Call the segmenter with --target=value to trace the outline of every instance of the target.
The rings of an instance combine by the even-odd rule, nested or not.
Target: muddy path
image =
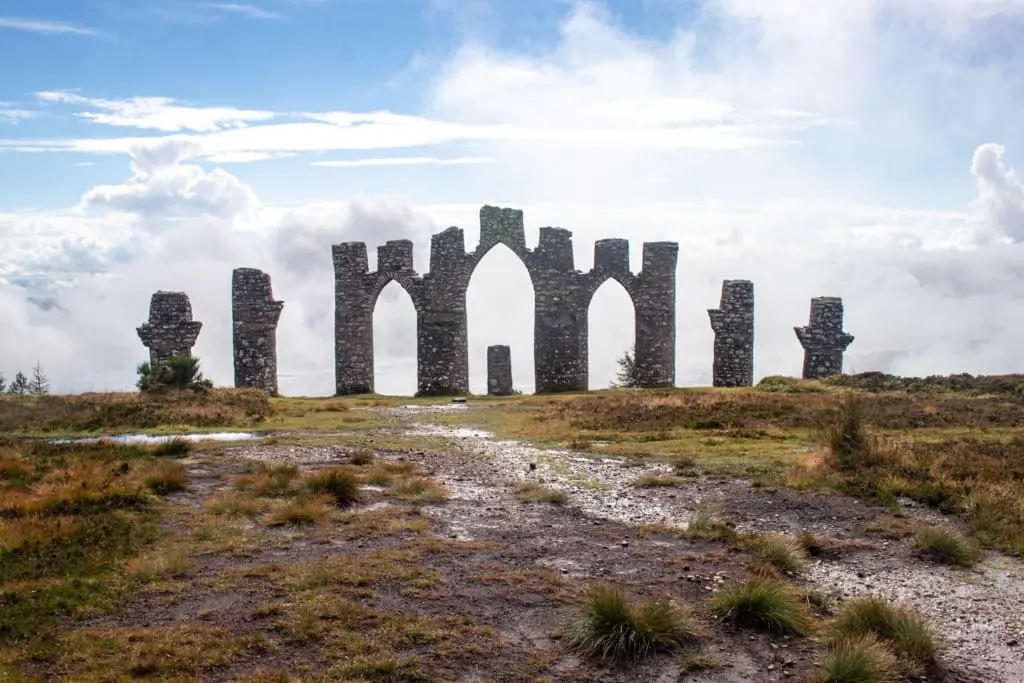
[[[552,555],[536,561],[585,582],[638,571],[637,567],[617,567],[615,559],[632,542],[607,535],[608,529],[635,530],[639,525],[664,524],[684,527],[699,507],[713,506],[742,531],[795,533],[806,530],[820,536],[850,541],[838,557],[814,558],[799,580],[815,589],[843,597],[876,594],[917,607],[933,621],[945,643],[943,660],[952,681],[1024,682],[1024,563],[992,552],[974,569],[966,570],[937,565],[917,556],[907,541],[868,532],[872,523],[892,516],[886,509],[833,493],[756,487],[747,479],[719,476],[696,476],[669,487],[638,488],[633,484],[640,476],[671,474],[671,468],[661,464],[630,466],[622,460],[533,447],[524,443],[494,440],[486,431],[421,423],[424,412],[468,409],[463,406],[409,406],[388,411],[407,425],[407,434],[448,438],[459,447],[448,454],[432,454],[428,466],[453,494],[451,502],[425,509],[455,538],[491,537],[523,528],[533,529],[539,537],[550,537],[534,506],[520,504],[514,497],[514,486],[530,480],[569,494],[564,514],[577,514],[601,539],[590,553],[582,553],[561,536]],[[753,651],[735,661],[734,680],[780,680],[795,674]],[[920,524],[956,526],[956,521],[908,502],[902,505],[902,514]],[[709,591],[717,589],[713,574],[700,576],[680,568],[675,575],[666,571],[664,579],[696,582]],[[720,670],[712,680],[728,680]]]

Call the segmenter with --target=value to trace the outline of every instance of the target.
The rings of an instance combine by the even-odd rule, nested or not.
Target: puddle
[[[209,440],[214,441],[237,441],[256,440],[264,438],[263,434],[239,432],[227,432],[223,433],[186,434],[166,435],[132,434],[116,435],[108,435],[97,437],[92,437],[57,439],[52,439],[48,442],[55,444],[94,443],[102,441],[111,441],[116,443],[150,445],[164,443],[171,440],[178,439],[194,442]]]

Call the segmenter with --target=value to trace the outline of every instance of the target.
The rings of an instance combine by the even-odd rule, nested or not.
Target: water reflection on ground
[[[52,439],[50,443],[59,444],[82,443],[95,443],[101,441],[111,441],[116,443],[149,445],[158,444],[177,439],[195,442],[208,440],[213,441],[243,441],[260,439],[265,438],[263,434],[239,432],[224,432],[222,433],[204,433],[160,435],[138,434],[106,435],[95,437]]]

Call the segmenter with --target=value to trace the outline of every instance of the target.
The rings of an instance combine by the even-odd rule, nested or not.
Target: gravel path
[[[927,563],[909,556],[905,545],[893,542],[837,559],[812,561],[803,577],[816,588],[848,595],[877,594],[916,606],[929,616],[946,642],[943,662],[962,674],[957,680],[991,683],[1024,682],[1024,565],[1015,559],[992,553],[975,570],[961,570]],[[484,476],[437,472],[456,498],[467,500],[494,500],[496,488],[525,481],[536,481],[569,493],[569,503],[588,515],[634,525],[657,522],[684,526],[701,503],[723,499],[723,490],[715,490],[715,482],[674,487],[669,490],[636,488],[632,483],[643,474],[665,474],[671,471],[665,464],[626,468],[620,459],[584,457],[569,451],[539,449],[520,442],[494,440],[489,433],[478,430],[412,423],[408,434],[444,437],[457,442],[461,449],[478,452],[488,471]],[[736,519],[740,527],[752,530],[810,529],[817,533],[849,534],[853,524],[838,517],[796,507],[777,506],[777,511],[766,514],[761,500],[746,519]],[[427,412],[466,409],[460,405],[427,407],[411,406],[391,410],[395,416],[410,421]],[[723,485],[752,500],[769,495],[734,482]],[[936,514],[906,511],[920,520],[933,521]],[[831,497],[861,505],[842,496]],[[810,498],[813,494],[795,494]]]

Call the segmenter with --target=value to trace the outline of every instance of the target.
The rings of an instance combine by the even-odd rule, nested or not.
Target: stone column
[[[754,302],[753,283],[746,280],[724,280],[722,286],[720,308],[708,310],[712,328],[715,334],[713,370],[713,387],[736,387],[753,386]]]
[[[635,358],[639,386],[645,388],[673,387],[675,383],[676,307],[676,271],[678,255],[678,244],[671,242],[648,242],[643,244],[643,268],[638,277],[637,291],[634,300],[636,323],[636,337]]]
[[[278,390],[276,341],[276,330],[284,302],[274,300],[270,275],[259,270],[251,268],[236,268],[232,274],[232,304],[235,387],[261,388],[276,395]]]
[[[488,395],[506,396],[513,394],[513,383],[510,350],[508,345],[491,345],[487,350]]]
[[[468,261],[463,231],[454,227],[431,237],[430,271],[423,278],[423,305],[418,317],[417,333],[418,341],[418,396],[442,395],[463,395],[469,393],[468,336],[466,309],[466,292],[468,285]]]
[[[365,282],[368,271],[368,261],[366,244],[362,242],[349,242],[332,246],[332,257],[335,275],[335,361],[336,395],[374,393],[373,303],[366,290]]]
[[[797,337],[805,351],[802,377],[806,379],[819,379],[842,373],[844,352],[853,341],[855,337],[843,331],[844,308],[841,297],[818,297],[811,299],[810,325],[794,328]]]
[[[534,354],[535,358],[535,389],[537,393],[550,393],[587,390],[587,304],[582,295],[583,275],[575,271],[571,231],[564,229],[547,227],[540,229],[538,247],[530,255],[528,266],[533,283],[535,298]]]
[[[191,356],[191,350],[195,343],[202,327],[202,322],[193,321],[190,300],[185,292],[156,291],[151,298],[148,321],[137,328],[137,334],[150,353],[150,365],[164,364],[172,358],[182,356]]]

